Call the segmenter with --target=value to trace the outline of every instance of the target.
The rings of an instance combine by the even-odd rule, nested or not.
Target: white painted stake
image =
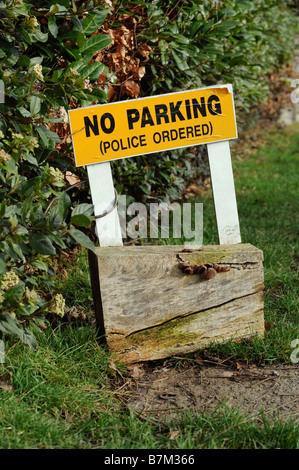
[[[115,194],[113,181],[110,162],[104,162],[102,163],[92,164],[87,166],[88,175],[94,209],[94,215],[97,216],[110,209],[113,205],[115,201]],[[100,246],[121,246],[123,245],[117,207],[115,207],[113,211],[104,217],[96,219],[96,228]]]
[[[239,221],[234,183],[229,142],[229,140],[208,144],[207,145],[213,194],[217,225],[219,242],[220,245],[227,244],[234,244],[241,243],[241,239]]]

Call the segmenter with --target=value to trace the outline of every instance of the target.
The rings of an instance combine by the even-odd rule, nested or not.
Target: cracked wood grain
[[[99,248],[95,254],[90,254],[90,266],[97,321],[101,334],[105,335],[108,343],[116,350],[116,344],[124,346],[129,336],[147,331],[147,336],[149,341],[148,333],[153,334],[154,329],[161,327],[161,332],[170,321],[183,323],[199,315],[211,319],[215,335],[206,334],[200,329],[201,342],[212,341],[212,337],[218,338],[217,329],[221,337],[228,338],[229,331],[233,336],[243,337],[263,331],[263,255],[261,251],[249,244],[236,244],[238,245],[205,246],[198,249],[183,253],[183,258],[192,265],[202,265],[208,263],[230,268],[229,270],[216,275],[213,279],[201,279],[195,275],[185,275],[178,267],[177,254],[182,253],[183,247],[175,246],[156,246]],[[176,354],[187,349],[188,338],[184,335],[183,339],[178,340],[179,348],[175,350]],[[221,327],[217,327],[216,315],[219,315],[219,322],[226,316],[228,326],[221,335]],[[171,337],[177,329],[167,331]],[[191,340],[194,348],[200,342]],[[188,334],[193,337],[192,326]],[[209,330],[208,322],[202,323]],[[159,348],[159,355],[163,352]],[[259,298],[259,307],[256,303]]]

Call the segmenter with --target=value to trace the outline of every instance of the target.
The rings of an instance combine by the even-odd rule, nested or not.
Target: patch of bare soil
[[[299,367],[295,365],[258,366],[254,365],[246,366],[238,364],[233,366],[219,360],[219,363],[211,365],[208,360],[204,365],[192,365],[177,368],[167,367],[145,371],[138,369],[134,371],[141,376],[136,380],[128,405],[139,414],[145,416],[150,416],[160,420],[176,416],[179,411],[200,412],[207,410],[212,411],[224,402],[228,407],[237,409],[245,415],[254,413],[258,415],[261,409],[268,418],[278,416],[282,419],[290,418],[298,420],[299,408]]]

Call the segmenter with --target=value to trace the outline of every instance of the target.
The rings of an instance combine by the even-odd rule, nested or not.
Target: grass
[[[1,410],[0,431],[2,448],[58,447],[69,448],[81,448],[86,442],[101,441],[101,435],[107,426],[113,426],[120,407],[109,388],[109,378],[113,378],[114,372],[108,366],[109,356],[98,344],[95,338],[95,333],[91,327],[83,328],[70,328],[62,326],[54,331],[47,331],[40,338],[40,344],[37,351],[32,351],[20,344],[14,344],[6,352],[5,372],[12,376],[13,390],[2,393],[1,400]]]
[[[62,326],[54,331],[47,331],[40,339],[40,347],[35,353],[20,343],[12,344],[6,353],[5,373],[11,375],[13,387],[7,391],[1,390],[0,427],[1,449],[52,448],[76,449],[80,448],[125,449],[191,449],[286,448],[297,448],[299,436],[295,424],[290,420],[266,419],[261,412],[245,416],[237,410],[230,410],[224,403],[212,412],[179,414],[175,420],[167,423],[156,423],[149,417],[142,419],[124,407],[118,398],[117,381],[121,373],[125,377],[125,371],[117,371],[111,366],[109,356],[96,342],[93,329],[89,327],[77,329]],[[171,432],[175,436],[170,439]]]
[[[54,448],[75,449],[81,448],[124,449],[244,449],[269,448],[292,449],[298,448],[299,438],[298,425],[293,421],[265,417],[262,412],[244,416],[238,409],[230,410],[224,402],[212,412],[196,413],[186,412],[179,414],[173,422],[157,422],[150,418],[137,415],[125,406],[122,385],[129,377],[126,369],[114,364],[108,352],[97,343],[94,326],[91,322],[73,321],[47,330],[38,337],[39,347],[35,352],[13,338],[5,338],[5,363],[0,365],[0,449]],[[263,250],[265,259],[265,317],[270,326],[264,338],[212,347],[208,351],[215,355],[229,355],[244,361],[263,363],[290,362],[291,340],[299,338],[298,319],[298,246],[297,235],[298,227],[297,184],[296,167],[298,163],[299,127],[287,129],[279,134],[271,132],[264,146],[248,158],[243,158],[242,153],[233,148],[233,163],[243,243],[249,242]],[[87,260],[84,250],[78,255],[76,264],[68,269],[69,277],[62,282],[61,291],[74,311],[91,311],[92,307]],[[211,192],[197,202],[204,202],[204,243],[218,244]]]
[[[299,212],[298,201],[299,189],[297,171],[299,160],[299,131],[298,125],[287,128],[279,135],[274,129],[267,137],[267,145],[263,147],[246,159],[242,159],[242,150],[238,152],[240,160],[233,159],[234,172],[242,239],[242,243],[250,243],[262,250],[264,255],[265,302],[265,318],[270,329],[266,334],[265,340],[255,340],[250,343],[230,343],[220,348],[224,352],[254,361],[262,361],[271,362],[280,360],[289,362],[292,349],[290,345],[293,339],[299,338],[298,255]],[[213,227],[211,231],[206,229],[204,233],[204,243],[217,243],[217,237],[211,197],[204,206],[204,213],[207,217],[204,221],[204,228]]]

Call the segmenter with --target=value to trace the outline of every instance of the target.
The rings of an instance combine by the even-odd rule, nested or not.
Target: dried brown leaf
[[[178,430],[170,430],[170,431],[168,435],[169,440],[174,440],[180,436],[180,431]]]
[[[9,391],[13,390],[13,385],[6,383],[8,382],[0,381],[0,389],[4,390],[5,391]]]
[[[108,102],[111,101],[115,94],[115,92],[114,88],[111,83],[108,83],[108,90],[109,88],[108,99],[107,97]]]
[[[268,331],[272,328],[273,324],[273,323],[266,321],[264,323],[265,330]]]
[[[140,80],[142,79],[146,72],[146,70],[144,66],[139,66],[139,62],[141,62],[137,59],[136,58],[137,63],[136,64],[132,64],[130,68],[132,72],[134,77]]]
[[[144,375],[144,370],[142,366],[141,365],[137,365],[133,364],[128,366],[129,373],[131,377],[137,380],[138,379],[143,375]]]
[[[145,58],[146,62],[149,58],[149,55],[151,51],[152,53],[152,49],[149,45],[145,44],[141,44],[138,48],[138,52],[141,56]]]
[[[111,369],[115,371],[116,371],[118,370],[116,366],[114,361],[111,359],[110,359],[108,363],[110,369]]]
[[[132,80],[127,80],[123,85],[123,94],[128,94],[126,95],[133,97],[131,98],[136,98],[138,97],[140,92],[140,88],[138,84]]]
[[[102,62],[103,60],[103,53],[102,51],[98,51],[94,56],[93,58],[95,62]]]
[[[222,378],[232,378],[234,376],[234,372],[224,370],[220,370],[222,371],[219,371],[219,375],[218,376]]]
[[[80,182],[80,178],[76,175],[73,173],[69,171],[66,171],[65,176],[65,180],[71,185],[75,184],[79,182]],[[80,186],[79,187],[80,189]]]
[[[123,376],[117,367],[114,361],[112,360],[114,359],[110,359],[108,363],[109,369],[110,369],[118,373],[121,377],[123,380]]]
[[[13,386],[10,382],[12,381],[12,374],[11,372],[7,372],[3,374],[0,379],[0,389],[4,390],[5,391],[9,391],[13,390],[14,387]]]

